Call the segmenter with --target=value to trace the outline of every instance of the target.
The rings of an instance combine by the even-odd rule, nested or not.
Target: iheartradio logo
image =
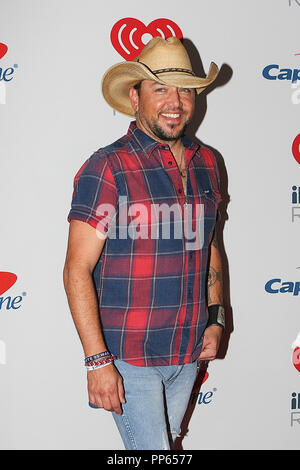
[[[111,31],[111,42],[116,51],[126,60],[129,61],[134,60],[140,53],[145,45],[154,37],[160,36],[165,39],[172,36],[182,39],[183,35],[181,30],[177,24],[171,20],[163,18],[154,20],[147,26],[139,20],[134,18],[123,18],[114,25]]]
[[[292,361],[296,369],[300,372],[300,331],[296,339],[293,343],[292,346],[293,350]]]

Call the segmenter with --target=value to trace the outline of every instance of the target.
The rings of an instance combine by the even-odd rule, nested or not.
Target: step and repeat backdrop
[[[300,222],[300,0],[220,0],[131,2],[88,0],[0,0],[0,205],[1,209],[0,282],[0,448],[8,449],[124,449],[110,412],[89,408],[82,348],[70,314],[62,279],[69,227],[67,220],[73,189],[73,178],[85,160],[97,149],[107,145],[126,133],[131,119],[110,109],[101,94],[101,77],[114,63],[133,59],[153,36],[177,36],[183,38],[196,70],[207,73],[211,60],[218,64],[220,73],[215,85],[198,99],[196,116],[188,132],[215,152],[221,176],[223,201],[220,208],[222,232],[220,242],[224,267],[224,291],[227,325],[218,358],[200,371],[183,425],[182,449],[300,449],[300,255],[299,244]]]

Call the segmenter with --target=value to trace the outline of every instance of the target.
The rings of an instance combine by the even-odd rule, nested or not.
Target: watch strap
[[[225,310],[223,306],[218,304],[216,304],[208,306],[208,318],[207,327],[212,325],[216,325],[221,327],[225,330]]]

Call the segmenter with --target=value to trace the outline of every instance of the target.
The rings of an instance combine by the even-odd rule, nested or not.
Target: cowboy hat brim
[[[184,88],[195,88],[198,94],[201,92],[216,79],[219,71],[218,66],[213,62],[211,62],[208,74],[205,78],[197,77],[187,73],[181,72],[168,72],[155,75],[149,68],[140,62],[129,61],[119,63],[109,68],[102,78],[102,92],[105,99],[112,108],[123,114],[131,116],[135,116],[134,112],[131,105],[129,95],[129,89],[140,81],[145,79],[152,80],[162,84]]]

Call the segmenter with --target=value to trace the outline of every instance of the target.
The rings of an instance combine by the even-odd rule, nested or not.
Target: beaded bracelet
[[[96,359],[102,358],[103,357],[112,355],[109,353],[111,352],[105,351],[100,353],[99,353],[95,355],[85,358],[85,364],[86,364]]]
[[[94,370],[103,367],[112,363],[116,358],[116,356],[111,356],[108,358],[104,359],[100,361],[91,361],[86,367],[87,370]]]

